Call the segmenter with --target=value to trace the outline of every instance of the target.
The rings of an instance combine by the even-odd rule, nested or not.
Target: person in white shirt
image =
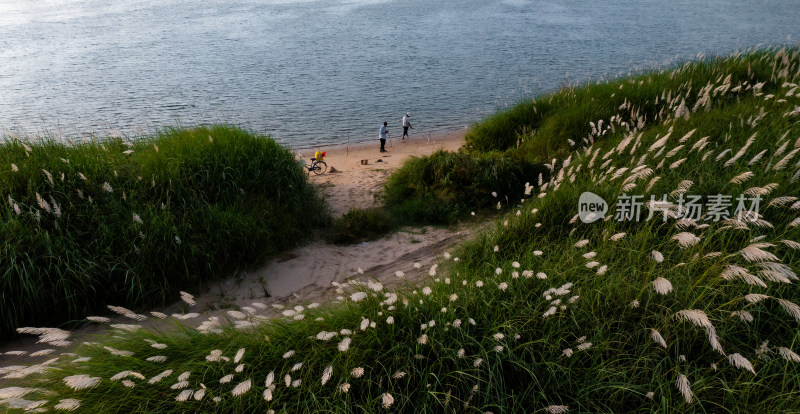
[[[387,122],[384,122],[380,129],[379,135],[380,143],[380,152],[386,152],[385,147],[385,143],[388,135]]]
[[[410,123],[410,117],[411,117],[410,113],[406,113],[404,117],[402,119],[403,133],[402,138],[403,140],[410,135],[408,135],[408,129],[410,128],[414,129],[413,128]]]

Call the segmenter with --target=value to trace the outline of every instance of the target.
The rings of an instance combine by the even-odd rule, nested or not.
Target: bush
[[[448,152],[442,150],[425,157],[416,157],[409,160],[397,171],[390,176],[385,187],[385,203],[397,218],[406,222],[443,223],[452,223],[473,211],[492,207],[499,202],[504,206],[524,198],[525,182],[535,186],[541,173],[544,181],[548,178],[549,170],[541,165],[533,164],[517,158],[510,152],[506,153]],[[497,197],[492,196],[493,191]]]
[[[189,129],[171,129],[130,142],[114,139],[67,145],[48,138],[29,143],[12,139],[0,144],[0,194],[5,202],[0,209],[0,282],[0,292],[4,305],[0,331],[5,334],[24,324],[52,324],[83,317],[109,303],[137,306],[161,303],[180,289],[192,289],[199,281],[224,274],[239,267],[253,265],[302,241],[314,227],[327,224],[330,218],[319,195],[289,152],[269,138],[226,126]]]
[[[391,215],[382,207],[363,209],[353,208],[339,219],[335,220],[329,231],[326,235],[326,239],[330,242],[337,244],[351,244],[363,241],[375,239],[391,231],[394,227],[394,222]]]

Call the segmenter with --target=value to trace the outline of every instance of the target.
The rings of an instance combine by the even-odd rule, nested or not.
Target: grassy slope
[[[28,400],[47,399],[47,408],[62,398],[79,398],[83,409],[104,412],[264,411],[289,412],[379,412],[386,393],[392,396],[391,412],[558,412],[563,404],[572,412],[788,412],[800,411],[800,365],[796,361],[800,300],[795,273],[800,266],[800,228],[796,223],[800,210],[797,198],[800,150],[796,84],[800,78],[797,51],[773,52],[685,65],[675,72],[656,76],[711,76],[711,90],[722,87],[708,105],[674,118],[682,100],[691,110],[704,81],[668,89],[653,88],[647,102],[662,94],[673,99],[659,99],[661,118],[630,134],[621,123],[555,165],[556,177],[543,190],[497,223],[497,228],[462,246],[427,285],[393,293],[373,284],[364,299],[316,309],[300,309],[303,321],[273,320],[249,330],[226,329],[205,335],[191,330],[175,336],[144,332],[106,339],[112,347],[135,352],[131,357],[114,356],[101,346],[86,346],[79,351],[94,358],[84,363],[62,363],[43,386],[57,393],[51,396],[30,392]],[[622,193],[660,196],[688,186],[687,195],[730,194],[734,197],[750,188],[765,194],[760,210],[764,221],[737,229],[716,221],[676,224],[675,219],[627,223],[611,220],[587,225],[573,219],[579,194],[590,190],[612,202]],[[135,370],[148,379],[168,368],[174,372],[156,385],[131,377],[133,389],[108,379],[123,370]],[[779,273],[764,273],[760,265],[740,252],[761,238],[763,259],[784,264]],[[176,402],[178,374],[189,371],[187,390],[205,389],[201,401]],[[60,379],[78,373],[97,377],[100,383],[88,390],[72,391]],[[650,87],[639,79],[614,81],[605,89],[635,95]],[[739,265],[760,280],[721,277],[727,265]],[[568,138],[579,143],[601,117],[589,112],[581,129]],[[700,310],[709,318],[704,328],[678,316],[685,310]],[[726,76],[747,65],[761,68],[723,88]],[[546,137],[540,129],[534,137],[567,154],[560,134]],[[683,249],[673,237],[682,232],[696,234],[700,241]],[[663,295],[656,292],[653,283],[659,276],[669,281],[673,290]],[[755,374],[728,362],[736,353],[751,363]],[[275,382],[271,401],[265,401],[265,378],[274,370]],[[217,348],[231,361],[210,362],[204,357]],[[636,112],[637,108],[612,107],[606,116]],[[685,375],[690,392],[682,396],[675,383]],[[250,379],[248,392],[235,397],[231,390]],[[329,340],[314,339],[322,330],[339,332]],[[336,349],[345,336],[353,339],[346,353]],[[754,174],[742,184],[730,181],[748,170]],[[583,89],[561,91],[565,103]],[[163,364],[145,361],[155,354],[169,357]],[[303,381],[298,387],[284,385],[285,376]],[[333,368],[329,383],[320,384],[327,366]],[[160,351],[144,340],[155,340],[168,346]],[[655,331],[665,340],[666,348],[652,340]],[[362,367],[366,374],[356,379],[351,370]],[[234,354],[244,347],[244,358],[234,363]],[[761,81],[766,94],[751,88]],[[235,375],[230,383],[219,382],[227,374]],[[758,302],[751,292],[770,296]],[[553,106],[551,115],[569,110]],[[336,387],[350,384],[347,394]],[[595,102],[609,97],[596,94]]]
[[[80,319],[110,303],[130,305],[155,304],[172,297],[181,289],[190,289],[206,278],[256,263],[303,240],[312,228],[328,220],[321,200],[295,163],[292,155],[270,139],[225,126],[184,130],[170,130],[129,143],[117,140],[70,145],[48,140],[28,144],[15,140],[0,144],[0,194],[4,201],[0,210],[0,242],[0,296],[5,310],[0,317],[0,334],[28,324],[51,324]]]

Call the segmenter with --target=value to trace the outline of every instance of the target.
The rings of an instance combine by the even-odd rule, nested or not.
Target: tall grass
[[[33,141],[10,139],[0,144],[0,194],[4,202],[0,208],[0,284],[0,299],[4,303],[0,323],[0,332],[7,334],[22,325],[59,323],[84,317],[111,302],[136,306],[160,303],[182,289],[196,288],[201,281],[259,262],[304,240],[314,227],[328,222],[327,209],[289,152],[270,139],[228,126],[187,129],[167,129],[153,136],[129,141],[112,139],[70,144],[46,138]]]
[[[520,147],[529,161],[547,163],[553,158],[564,158],[570,150],[578,148],[599,136],[613,124],[615,130],[608,130],[609,135],[623,124],[641,129],[646,126],[673,117],[678,106],[683,102],[690,111],[705,95],[697,92],[711,84],[722,85],[726,79],[731,89],[755,78],[766,82],[760,89],[764,95],[773,93],[782,86],[775,79],[774,65],[775,53],[766,49],[729,57],[716,57],[683,63],[677,71],[669,68],[654,72],[615,80],[588,84],[578,87],[567,87],[543,96],[520,102],[508,110],[497,113],[472,126],[466,137],[466,147],[482,152]],[[739,99],[739,94],[724,93],[720,90],[708,92],[715,105],[726,105],[734,103]],[[719,67],[724,67],[724,77],[719,79]],[[605,128],[598,127],[600,121],[604,122]],[[692,93],[678,93],[679,90]]]
[[[67,398],[79,400],[81,410],[107,412],[355,412],[798,412],[800,379],[800,293],[797,288],[800,261],[800,202],[797,189],[800,176],[800,102],[797,97],[800,61],[796,50],[772,51],[683,66],[669,73],[678,76],[689,69],[715,73],[712,89],[722,87],[709,105],[676,114],[675,102],[665,101],[664,119],[628,130],[623,126],[592,140],[553,163],[554,176],[532,196],[498,219],[494,228],[439,258],[439,264],[428,270],[432,279],[394,290],[368,279],[337,286],[340,298],[331,305],[278,305],[284,317],[265,321],[258,313],[262,303],[230,315],[235,321],[205,320],[197,330],[187,328],[180,334],[120,331],[61,358],[45,376],[45,382],[36,382],[42,365],[7,370],[25,389],[3,389],[7,406],[49,408]],[[667,196],[666,210],[676,212],[682,196],[700,195],[705,203],[715,194],[761,194],[758,220],[665,219],[659,211],[649,220],[618,221],[614,217],[621,194]],[[588,190],[610,202],[609,219],[584,225],[577,217],[577,198]],[[772,62],[768,76],[753,74],[742,88],[726,82],[729,66],[753,59]],[[687,97],[698,93],[697,83],[670,92]],[[779,84],[770,95],[751,87],[762,82]],[[147,359],[159,355],[167,358],[162,363]],[[75,389],[82,378],[88,388]]]
[[[542,165],[535,164],[516,158],[509,154],[494,152],[484,153],[459,151],[451,152],[442,150],[428,156],[416,157],[409,160],[389,177],[385,186],[384,201],[386,205],[398,219],[407,222],[453,223],[476,210],[507,207],[525,197],[526,183],[531,187],[537,187],[539,179],[548,180],[550,171]]]

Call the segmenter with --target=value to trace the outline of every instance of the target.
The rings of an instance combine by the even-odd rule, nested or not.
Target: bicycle
[[[317,176],[323,174],[327,171],[328,165],[322,160],[325,156],[326,152],[319,153],[318,151],[317,157],[312,157],[311,160],[312,161],[310,165],[307,165],[304,158],[303,159],[301,155],[301,166],[311,172],[313,171]]]

